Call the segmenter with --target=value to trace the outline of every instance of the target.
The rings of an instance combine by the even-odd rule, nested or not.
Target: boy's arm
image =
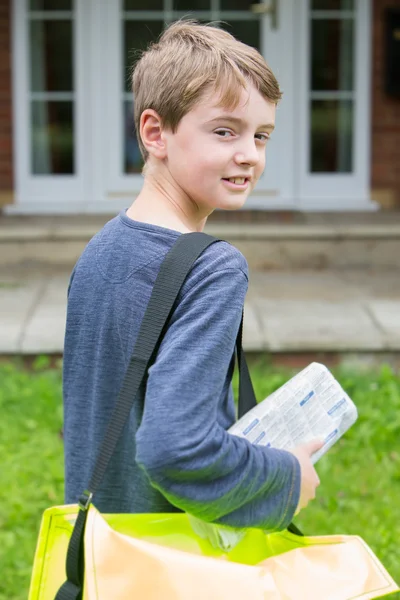
[[[218,422],[218,404],[233,353],[247,287],[247,278],[239,268],[222,268],[208,274],[187,291],[175,311],[155,363],[149,370],[143,418],[136,437],[137,450],[136,460],[146,472],[152,484],[174,505],[207,521],[214,521],[237,527],[262,527],[267,530],[283,530],[290,522],[298,505],[300,490],[300,469],[297,458],[285,451],[255,446],[244,439],[229,434]]]

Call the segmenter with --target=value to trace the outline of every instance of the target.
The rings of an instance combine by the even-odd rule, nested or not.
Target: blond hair
[[[157,112],[161,119],[163,126],[175,133],[181,120],[200,100],[205,93],[210,90],[220,94],[220,106],[233,111],[239,103],[241,91],[251,82],[264,98],[276,104],[282,96],[277,80],[261,54],[254,48],[239,41],[226,31],[214,26],[210,23],[204,25],[193,19],[181,19],[168,26],[161,35],[158,41],[153,43],[143,52],[133,68],[132,85],[134,100],[134,122],[140,150],[145,162],[149,155],[143,144],[140,135],[140,118],[143,111],[150,108]]]

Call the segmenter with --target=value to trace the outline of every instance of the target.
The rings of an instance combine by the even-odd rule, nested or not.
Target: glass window
[[[74,24],[72,17],[56,19],[46,15],[39,19],[30,17],[29,28],[29,50],[30,72],[29,92],[30,96],[31,144],[31,171],[33,175],[48,175],[73,174],[75,170],[75,154],[74,115],[75,111],[73,46]],[[69,9],[72,3],[64,0],[31,0],[31,8],[46,10]]]
[[[311,14],[310,33],[311,48],[310,99],[310,171],[316,173],[347,173],[353,170],[353,150],[354,124],[353,120],[354,100],[355,57],[354,53],[355,17],[346,15],[342,18]],[[321,9],[351,7],[352,2],[328,0],[313,0],[313,6]]]
[[[353,19],[313,19],[311,30],[313,52],[312,53],[312,90],[353,90],[353,64],[354,60],[353,39],[354,22]]]
[[[63,101],[31,101],[31,153],[32,161],[31,168],[33,175],[74,174],[74,107],[73,102]]]
[[[206,10],[211,11],[211,0],[173,0],[173,10],[180,11],[189,11],[191,12],[201,10]]]
[[[245,20],[241,21],[231,20],[227,23],[222,23],[220,26],[233,35],[238,40],[250,46],[254,47],[260,51],[261,44],[260,35],[260,22],[258,18],[253,20]]]
[[[33,20],[30,24],[30,34],[31,46],[30,59],[31,91],[35,92],[54,91],[73,91],[73,78],[72,25],[71,20]]]
[[[354,10],[354,0],[312,0],[312,9],[315,10]]]
[[[163,0],[124,0],[124,11],[151,10],[163,10],[164,6]]]
[[[43,11],[59,11],[72,10],[73,6],[73,0],[30,0],[30,10]]]
[[[125,146],[124,151],[124,165],[123,172],[130,174],[134,174],[141,173],[144,162],[141,155],[135,131],[133,113],[133,105],[132,101],[124,101],[123,108],[124,121],[123,124],[124,129],[123,136]]]
[[[164,28],[164,21],[152,21],[126,20],[123,22],[124,44],[123,101],[122,105],[123,109],[122,113],[123,117],[123,141],[124,145],[123,160],[123,172],[129,174],[141,173],[143,163],[134,128],[131,83],[132,67],[136,59],[141,54],[138,51],[146,49],[150,42],[155,41],[159,36]]]
[[[251,5],[259,2],[251,0],[220,0],[220,9],[228,11],[236,11],[240,10],[242,11],[251,12]]]
[[[123,74],[124,88],[126,92],[131,92],[131,76],[133,63],[139,54],[137,50],[142,50],[146,49],[149,43],[156,40],[162,32],[164,25],[164,21],[149,21],[127,20],[124,23],[124,70]]]
[[[324,173],[341,172],[351,172],[353,167],[352,163],[353,137],[353,102],[346,100],[313,100],[311,104],[311,155],[310,159],[312,172]]]

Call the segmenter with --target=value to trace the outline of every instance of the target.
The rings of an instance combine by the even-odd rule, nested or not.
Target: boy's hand
[[[299,446],[289,451],[299,460],[301,471],[301,486],[299,502],[295,514],[296,515],[304,508],[308,505],[309,501],[315,498],[316,494],[316,489],[319,485],[320,481],[311,460],[311,456],[323,446],[324,442],[321,440],[315,440]]]

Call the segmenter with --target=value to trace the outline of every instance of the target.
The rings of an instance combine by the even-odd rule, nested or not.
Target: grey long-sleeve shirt
[[[94,503],[103,512],[167,512],[184,510],[204,519],[238,527],[259,526],[267,530],[282,530],[290,523],[299,500],[300,486],[300,469],[297,458],[285,451],[255,446],[226,432],[235,419],[231,384],[235,343],[248,283],[248,266],[242,254],[225,241],[209,246],[197,260],[181,291],[169,327],[148,377],[146,390],[140,390],[122,437]],[[95,459],[120,388],[161,262],[180,234],[172,230],[133,221],[122,211],[91,240],[74,268],[69,289],[63,372],[66,503],[75,502],[88,483]]]

